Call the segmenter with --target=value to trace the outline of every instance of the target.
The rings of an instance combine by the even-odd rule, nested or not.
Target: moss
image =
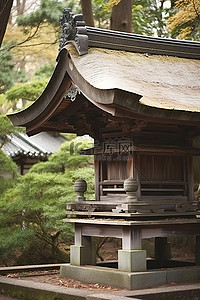
[[[46,291],[40,287],[41,288],[36,289],[34,288],[18,286],[9,284],[5,284],[1,283],[0,286],[0,294],[18,298],[18,299],[29,300],[47,300],[45,299],[52,300],[78,300],[85,299],[85,297],[76,295],[64,294],[58,292],[50,291]]]

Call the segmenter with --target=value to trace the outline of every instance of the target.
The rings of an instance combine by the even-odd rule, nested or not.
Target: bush
[[[33,263],[33,256],[36,264],[38,260],[45,262],[55,262],[66,261],[68,254],[64,249],[59,247],[62,244],[70,245],[73,239],[73,226],[62,221],[66,217],[65,209],[66,203],[74,201],[75,195],[73,184],[76,179],[81,178],[85,179],[88,184],[88,189],[86,195],[87,199],[93,199],[94,195],[94,171],[89,163],[90,159],[88,156],[72,155],[67,150],[68,145],[65,145],[59,152],[51,156],[47,162],[41,162],[35,165],[31,168],[30,172],[22,176],[16,186],[6,191],[0,202],[0,231],[1,235],[0,246],[0,256],[2,262],[8,264],[10,257],[16,256],[14,260],[23,262],[21,254],[19,260],[17,260],[16,253],[23,253],[26,257],[24,263]],[[32,248],[40,250],[31,257],[29,262],[27,253],[31,253]],[[85,167],[81,168],[83,161]]]

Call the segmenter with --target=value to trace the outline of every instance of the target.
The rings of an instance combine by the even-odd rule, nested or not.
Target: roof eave
[[[43,123],[50,118],[52,114],[56,109],[62,100],[66,90],[68,89],[71,83],[71,79],[66,71],[66,60],[67,56],[62,53],[61,52],[58,63],[50,80],[47,86],[41,95],[32,105],[25,109],[16,113],[10,114],[9,113],[8,117],[15,126],[22,126],[27,128],[31,128],[32,131],[35,127],[39,127]]]

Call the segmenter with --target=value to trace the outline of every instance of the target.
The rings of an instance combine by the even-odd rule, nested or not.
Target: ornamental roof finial
[[[71,9],[68,8],[63,10],[63,14],[59,21],[61,24],[61,37],[59,43],[59,51],[68,43],[70,42],[74,44],[80,56],[81,55],[88,53],[88,40],[87,31],[84,20],[83,19],[83,15],[81,14],[74,15],[71,10]]]

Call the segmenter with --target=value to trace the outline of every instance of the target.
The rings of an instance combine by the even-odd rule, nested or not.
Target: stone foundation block
[[[146,250],[119,250],[118,253],[118,268],[120,271],[135,272],[141,272],[146,271],[147,267],[146,260]]]
[[[75,245],[71,245],[70,248],[70,264],[73,265],[77,266],[84,265],[94,265],[95,263],[95,259],[92,247],[79,246]]]

